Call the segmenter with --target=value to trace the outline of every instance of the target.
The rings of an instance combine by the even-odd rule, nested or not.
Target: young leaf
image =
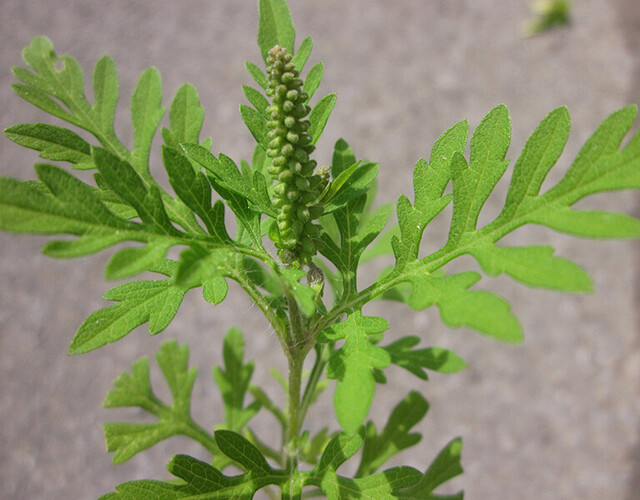
[[[262,405],[257,401],[244,408],[244,399],[249,388],[250,382],[254,367],[253,360],[244,365],[244,341],[242,333],[238,328],[231,328],[225,337],[223,347],[224,369],[214,366],[213,373],[214,379],[221,391],[225,407],[225,427],[230,431],[241,432],[248,422],[257,412]]]
[[[309,57],[313,47],[313,42],[311,37],[307,36],[302,42],[299,47],[296,51],[293,57],[292,61],[294,64],[301,72]]]
[[[309,98],[307,99],[310,101],[320,84],[324,73],[324,66],[322,62],[319,62],[310,69],[306,77],[303,88],[303,91],[308,94]]]
[[[104,295],[104,299],[120,302],[119,304],[110,306],[99,310],[93,313],[85,320],[76,333],[69,348],[70,354],[79,354],[93,350],[120,339],[145,322],[149,322],[149,333],[154,335],[165,329],[176,314],[184,296],[188,289],[173,284],[171,279],[157,281],[137,281],[121,284],[110,290]]]
[[[312,143],[315,144],[319,139],[324,129],[337,100],[336,94],[329,94],[321,99],[312,110],[309,116],[310,125],[309,133],[312,138]]]
[[[421,439],[421,433],[410,433],[411,429],[426,416],[430,404],[417,392],[413,391],[392,410],[386,425],[380,434],[372,421],[367,424],[367,435],[364,445],[361,462],[355,477],[362,477],[373,473],[377,470],[389,459],[401,451],[417,444]]]
[[[335,179],[347,169],[357,162],[353,151],[344,139],[339,139],[334,146],[334,151],[332,161],[332,177]]]
[[[254,107],[265,119],[269,119],[269,115],[266,109],[271,105],[267,99],[264,94],[253,88],[245,85],[242,85],[243,91],[248,100]]]
[[[266,118],[261,113],[250,107],[242,104],[240,106],[240,112],[242,119],[258,144],[266,151],[268,146]]]
[[[253,63],[246,60],[245,65],[247,70],[252,77],[265,91],[268,87],[268,80],[267,78],[260,68]]]
[[[77,169],[88,169],[95,168],[91,156],[90,145],[78,135],[68,129],[46,124],[22,124],[7,128],[4,132],[7,137],[14,142],[28,148],[39,151],[41,158],[57,161],[68,161]]]
[[[290,53],[294,54],[295,30],[289,9],[285,0],[259,0],[259,9],[258,44],[263,58],[266,62],[269,50],[277,44],[284,48]]]
[[[338,420],[343,430],[349,434],[354,434],[363,423],[369,411],[375,390],[374,369],[385,368],[390,364],[390,356],[385,350],[372,344],[368,339],[369,335],[383,333],[388,327],[388,322],[382,318],[374,317],[364,317],[359,310],[347,317],[345,321],[327,328],[321,334],[320,342],[335,341],[346,338],[345,344],[331,356],[327,366],[327,378],[337,379],[337,383],[334,398],[334,406]]]

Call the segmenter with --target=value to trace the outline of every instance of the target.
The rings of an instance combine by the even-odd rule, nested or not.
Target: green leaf
[[[312,143],[315,144],[319,139],[324,129],[334,107],[337,99],[336,94],[329,94],[321,99],[312,110],[309,116],[309,120],[311,125],[309,129],[309,133],[312,138]]]
[[[307,93],[309,97],[307,102],[310,101],[320,84],[324,73],[324,66],[322,62],[319,62],[310,69],[305,79],[303,88],[303,92]]]
[[[303,314],[308,317],[312,316],[316,310],[316,305],[317,291],[310,287],[301,283],[300,280],[307,275],[306,271],[282,268],[274,268],[282,283],[282,286],[286,286],[289,292],[295,299]]]
[[[480,280],[480,274],[473,272],[466,272],[448,276],[430,276],[417,273],[411,276],[410,280],[414,286],[408,301],[410,306],[415,309],[421,309],[434,305],[438,305],[443,321],[451,327],[467,326],[504,342],[521,342],[523,337],[522,328],[516,317],[511,313],[509,304],[503,299],[492,293],[484,291],[471,291],[467,289]]]
[[[175,316],[185,294],[188,289],[173,284],[171,279],[157,281],[137,281],[121,284],[110,290],[104,295],[105,299],[119,302],[119,304],[110,306],[94,312],[83,322],[71,343],[69,350],[70,354],[79,354],[93,350],[120,339],[142,324],[149,322],[149,333],[154,335],[164,330]]]
[[[118,73],[114,62],[112,58],[108,56],[103,56],[95,65],[93,76],[94,104],[92,109],[99,122],[99,128],[103,130],[113,130],[115,116],[119,93]]]
[[[179,198],[195,213],[200,217],[211,236],[219,243],[225,244],[232,242],[225,227],[224,214],[224,205],[211,206],[211,186],[204,174],[200,172],[195,172],[189,161],[182,152],[168,147],[163,147],[162,152],[164,165],[169,176],[169,180]]]
[[[226,298],[228,290],[228,286],[227,282],[222,274],[218,272],[214,272],[211,277],[202,282],[203,292],[203,298],[208,302],[214,305],[218,305]]]
[[[248,100],[262,116],[266,119],[270,119],[267,110],[270,104],[266,97],[262,93],[251,87],[243,85],[243,91]]]
[[[68,161],[77,169],[90,169],[94,167],[90,152],[90,145],[78,135],[68,129],[46,124],[21,124],[9,128],[4,131],[5,135],[12,141],[25,147],[39,151],[41,158],[57,161]]]
[[[334,151],[332,161],[332,173],[334,180],[347,169],[356,163],[356,157],[352,150],[344,139],[339,139],[334,146]]]
[[[311,37],[307,36],[302,42],[299,47],[296,51],[292,61],[297,69],[301,72],[309,57],[313,47],[313,42]]]
[[[451,164],[454,206],[452,221],[449,238],[449,245],[457,245],[465,233],[475,231],[479,214],[489,195],[506,170],[508,162],[504,159],[510,142],[511,132],[511,124],[507,108],[503,105],[499,105],[487,114],[482,120],[474,132],[471,141],[469,165],[465,160],[461,151],[454,153]]]
[[[547,288],[571,292],[589,292],[593,290],[593,285],[590,278],[586,272],[570,260],[553,256],[554,249],[548,246],[500,247],[492,246],[477,247],[473,253],[484,270],[489,274],[495,276],[503,272],[522,282],[531,286]]]
[[[241,104],[240,107],[240,112],[242,119],[258,144],[266,151],[268,144],[266,118],[259,112],[248,106]]]
[[[391,413],[387,422],[382,432],[378,433],[374,423],[370,421],[367,426],[367,434],[364,444],[361,462],[355,477],[362,477],[373,473],[392,457],[401,451],[417,444],[422,438],[421,433],[410,433],[411,429],[426,416],[430,404],[417,392],[413,391],[398,404]]]
[[[148,359],[144,357],[134,363],[130,373],[123,372],[114,384],[115,388],[108,393],[104,403],[104,408],[129,407],[138,407],[157,418],[155,423],[138,423],[112,422],[104,425],[108,452],[114,452],[113,463],[123,463],[138,453],[147,449],[161,441],[178,434],[190,435],[194,428],[190,413],[190,403],[197,370],[188,368],[189,351],[186,345],[180,347],[174,340],[163,344],[156,356],[159,365],[172,394],[173,404],[169,406],[156,397],[151,387]]]
[[[256,401],[245,408],[244,400],[249,387],[254,367],[254,361],[244,364],[244,341],[242,333],[238,328],[231,328],[224,339],[223,348],[224,369],[214,366],[213,373],[214,379],[221,391],[225,407],[225,427],[232,431],[241,432],[248,422],[257,412],[262,405]]]
[[[372,344],[368,339],[369,335],[383,333],[388,327],[388,322],[382,318],[374,317],[364,317],[359,310],[348,316],[345,321],[327,328],[322,332],[319,341],[324,342],[346,339],[345,344],[331,356],[327,366],[327,377],[331,379],[338,379],[334,396],[334,405],[339,423],[345,432],[352,434],[362,425],[369,411],[375,390],[375,383],[373,370],[377,368],[386,368],[390,362],[390,356],[385,350]]]
[[[453,496],[442,497],[438,495],[434,495],[433,491],[439,486],[463,473],[463,471],[460,460],[462,445],[462,439],[456,438],[445,446],[419,481],[411,487],[396,490],[394,493],[398,499],[407,500],[435,500],[445,498],[452,500],[463,500],[463,492],[461,492]]]
[[[133,159],[133,165],[137,172],[142,175],[148,174],[150,147],[157,128],[166,110],[162,105],[162,84],[160,74],[156,68],[151,67],[144,71],[139,79],[131,99],[131,116],[134,140]]]
[[[388,345],[382,347],[391,355],[391,363],[404,368],[419,378],[426,380],[429,378],[424,370],[427,369],[442,373],[454,373],[462,370],[466,368],[466,363],[452,351],[443,348],[433,347],[418,349],[412,349],[420,343],[420,338],[415,336],[406,336]]]
[[[531,218],[531,222],[543,225],[561,232],[589,238],[640,238],[640,221],[633,217],[622,214],[590,210],[574,210],[564,206],[550,205],[540,210]]]
[[[514,167],[513,175],[502,216],[511,218],[517,216],[526,198],[538,196],[541,185],[548,172],[557,161],[564,148],[568,138],[570,127],[570,117],[567,109],[563,107],[555,110],[547,115],[527,141],[523,150]]]
[[[266,62],[269,50],[277,44],[284,48],[290,53],[294,54],[295,30],[289,9],[285,0],[259,0],[259,9],[258,44],[263,58]]]
[[[261,87],[266,90],[268,87],[268,79],[259,67],[252,62],[246,61],[245,66],[247,70],[254,80]]]
[[[200,104],[199,97],[196,90],[191,84],[187,83],[180,87],[175,96],[172,102],[169,115],[170,125],[169,129],[163,129],[163,135],[168,146],[174,148],[178,148],[181,143],[200,143],[199,138],[204,118],[204,111]]]
[[[105,278],[111,280],[129,278],[149,269],[165,257],[169,248],[179,242],[172,242],[162,241],[151,243],[143,247],[129,248],[121,250],[114,255],[108,263],[105,269]]]
[[[133,207],[139,215],[142,221],[158,232],[170,235],[178,234],[177,230],[172,226],[160,196],[159,188],[152,186],[148,190],[142,179],[130,164],[117,158],[106,150],[101,148],[93,148],[92,153],[95,163],[105,184],[126,203]]]
[[[103,496],[100,500],[124,500],[134,498],[138,500],[156,500],[160,498],[169,500],[203,498],[210,500],[227,500],[232,498],[239,500],[251,500],[257,491],[270,484],[281,486],[288,480],[288,475],[285,471],[275,470],[268,466],[264,458],[252,444],[242,436],[225,431],[216,431],[216,438],[228,453],[244,458],[249,457],[245,461],[249,467],[249,473],[237,476],[225,476],[213,466],[186,455],[175,455],[167,467],[169,472],[181,480],[179,484],[147,480],[126,482],[116,487],[116,493]]]
[[[44,92],[38,88],[27,85],[17,84],[13,84],[12,87],[17,95],[26,101],[52,115],[72,123],[76,123],[76,121],[71,114],[66,111],[55,101]]]

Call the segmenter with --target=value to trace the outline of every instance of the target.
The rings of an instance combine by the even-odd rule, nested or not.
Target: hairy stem
[[[288,493],[292,498],[296,498],[296,491],[300,487],[296,485],[298,464],[299,444],[299,434],[301,425],[301,397],[302,371],[304,356],[299,350],[293,349],[294,352],[289,357],[288,396],[288,420],[286,446],[285,447],[286,468],[289,473],[289,484]]]

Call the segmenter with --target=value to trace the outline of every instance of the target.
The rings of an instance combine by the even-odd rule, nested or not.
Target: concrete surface
[[[459,375],[433,376],[427,385],[402,372],[389,373],[392,382],[378,392],[372,416],[381,426],[390,407],[410,389],[421,389],[432,405],[421,427],[423,443],[397,459],[423,469],[450,437],[463,436],[465,475],[454,484],[465,489],[467,500],[639,499],[640,495],[640,352],[637,307],[638,243],[581,241],[531,227],[511,235],[510,243],[547,242],[591,271],[597,292],[588,296],[571,296],[524,288],[506,279],[485,280],[482,285],[509,298],[527,333],[524,346],[505,346],[464,330],[453,331],[442,326],[436,310],[413,313],[396,304],[367,306],[367,314],[388,314],[392,335],[412,333],[423,336],[426,343],[452,348],[467,360],[470,368]],[[561,165],[565,167],[602,118],[624,104],[640,101],[640,6],[636,0],[576,0],[572,27],[531,39],[520,38],[520,23],[529,17],[527,0],[351,0],[291,1],[299,38],[311,33],[315,41],[314,60],[325,60],[326,76],[320,91],[338,93],[339,102],[319,147],[318,160],[327,164],[334,141],[345,136],[357,153],[381,162],[381,201],[392,201],[411,190],[411,170],[418,156],[427,156],[434,139],[447,127],[466,117],[474,126],[487,111],[502,101],[510,107],[513,121],[512,159],[543,116],[556,106],[568,104],[575,125]],[[0,234],[0,497],[10,499],[93,499],[126,479],[168,477],[164,467],[173,453],[186,452],[206,459],[200,448],[176,438],[117,467],[104,450],[102,422],[136,417],[136,412],[104,410],[100,406],[114,379],[135,360],[154,351],[161,342],[173,337],[192,346],[192,363],[200,367],[194,416],[208,427],[224,418],[210,375],[210,365],[220,359],[220,340],[230,325],[241,325],[247,337],[249,355],[257,359],[256,380],[268,381],[267,367],[284,365],[277,341],[256,309],[233,287],[225,305],[213,309],[195,293],[189,295],[170,329],[152,339],[142,328],[118,343],[91,354],[70,358],[65,353],[75,330],[85,317],[106,303],[99,297],[112,285],[103,282],[102,268],[111,252],[75,261],[54,261],[39,254],[45,238]],[[122,96],[118,126],[122,138],[131,140],[126,105],[138,74],[150,64],[161,69],[167,102],[181,83],[188,80],[197,86],[206,111],[205,134],[214,137],[214,149],[237,159],[249,157],[252,146],[236,107],[243,100],[241,84],[251,84],[242,64],[248,59],[258,62],[255,35],[257,16],[254,0],[183,0],[179,2],[56,0],[1,0],[0,5],[0,126],[47,120],[44,114],[12,95],[10,66],[21,64],[20,51],[38,33],[51,37],[59,53],[71,53],[88,70],[104,52],[113,55],[120,71]],[[24,179],[32,178],[36,154],[1,138],[0,173]],[[602,196],[587,205],[639,213],[635,195]],[[333,419],[330,399],[326,397],[309,418],[314,429]],[[426,234],[425,253],[443,243],[446,219]],[[501,207],[503,198],[496,196],[487,208],[485,221]],[[265,417],[260,430],[269,433],[273,423]],[[280,398],[276,385],[267,385],[270,393]],[[557,180],[564,170],[560,166],[550,176]],[[477,267],[467,258],[460,268]]]

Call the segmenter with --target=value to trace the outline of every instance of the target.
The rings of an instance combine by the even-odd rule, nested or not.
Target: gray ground
[[[412,387],[422,390],[432,407],[421,427],[424,443],[397,459],[422,469],[452,436],[463,436],[465,476],[457,482],[471,500],[638,499],[640,488],[640,352],[637,308],[638,248],[637,243],[581,241],[531,227],[509,237],[512,244],[547,241],[591,271],[597,292],[586,297],[526,289],[501,278],[486,284],[510,299],[527,332],[524,346],[504,346],[464,330],[452,331],[442,326],[436,310],[408,314],[404,307],[378,304],[367,308],[368,314],[388,314],[392,334],[420,334],[430,343],[454,349],[470,363],[467,371],[453,376],[433,376],[428,385],[395,371],[374,402],[373,418],[382,425],[389,408]],[[576,0],[572,28],[531,39],[520,38],[520,23],[528,17],[527,0],[353,0],[291,1],[299,36],[312,34],[316,47],[313,57],[325,61],[326,75],[321,91],[338,93],[339,102],[319,147],[318,159],[327,164],[334,140],[345,136],[357,153],[381,162],[381,200],[389,202],[409,191],[412,166],[418,157],[427,155],[438,133],[464,117],[475,125],[491,107],[503,101],[510,108],[513,121],[512,159],[544,114],[559,105],[568,104],[575,126],[562,164],[566,165],[601,119],[617,108],[640,99],[640,6],[637,0]],[[278,387],[268,382],[267,366],[283,366],[278,343],[257,310],[233,287],[225,305],[212,309],[195,293],[188,297],[173,324],[162,334],[152,339],[142,328],[121,342],[91,354],[70,358],[65,354],[74,331],[86,316],[104,304],[103,255],[76,261],[54,261],[39,255],[44,238],[0,234],[0,497],[15,499],[92,499],[128,479],[166,476],[164,465],[172,453],[185,452],[206,458],[199,449],[177,438],[116,467],[104,449],[101,423],[132,415],[100,408],[113,380],[137,358],[152,353],[161,341],[174,337],[192,346],[192,362],[201,367],[194,414],[206,427],[224,418],[209,375],[212,361],[218,361],[221,337],[231,325],[240,325],[247,335],[249,355],[258,361],[256,376],[279,398]],[[184,80],[196,84],[207,113],[204,132],[214,138],[214,147],[237,159],[250,155],[251,140],[238,115],[242,84],[251,83],[243,68],[244,59],[257,60],[255,2],[234,0],[162,2],[55,0],[1,0],[0,5],[0,126],[45,120],[44,115],[12,95],[10,67],[21,63],[20,50],[37,34],[48,34],[60,53],[71,53],[88,69],[104,52],[113,55],[120,69],[123,108],[118,121],[122,138],[131,135],[125,107],[138,74],[149,64],[161,69],[167,100]],[[33,179],[34,153],[0,138],[1,174]],[[599,198],[588,205],[638,213],[636,196],[627,194]],[[330,398],[325,398],[309,421],[314,429],[333,420]],[[436,249],[445,233],[443,223],[427,234],[425,251]],[[499,196],[489,206],[485,217],[493,216],[503,203]],[[262,431],[270,432],[271,420],[264,420]]]

